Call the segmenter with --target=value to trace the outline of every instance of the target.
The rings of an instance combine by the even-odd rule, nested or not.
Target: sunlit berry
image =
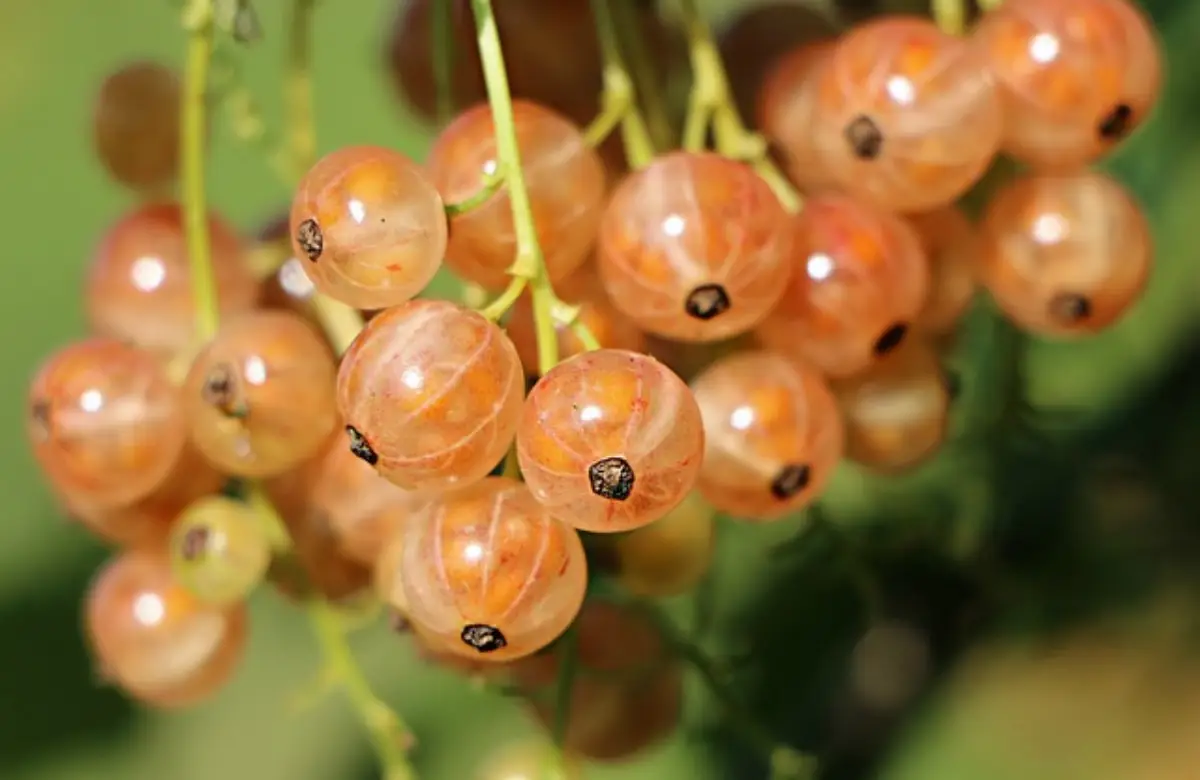
[[[760,128],[778,151],[790,180],[804,192],[813,192],[832,187],[834,182],[814,137],[813,126],[816,117],[818,72],[828,65],[836,45],[835,40],[821,40],[800,47],[784,55],[766,75],[759,93],[756,114]]]
[[[186,436],[182,404],[161,363],[152,354],[112,339],[93,338],[63,347],[45,361],[31,383],[28,394],[27,429],[36,460],[57,490],[92,508],[108,508],[130,503],[148,495],[164,481],[184,449]]]
[[[959,208],[948,206],[934,211],[911,216],[909,220],[921,240],[931,273],[931,283],[926,303],[914,322],[915,330],[934,336],[944,335],[953,331],[973,299],[977,287],[980,246],[977,230]]]
[[[271,547],[261,520],[246,503],[222,496],[213,496],[201,500],[186,508],[178,518],[172,530],[169,547],[175,580],[201,602],[217,606],[229,606],[245,599],[264,577],[271,559]]]
[[[523,485],[511,479],[490,477],[461,490],[448,493],[413,516],[401,531],[404,548],[400,565],[400,575],[409,607],[409,618],[459,654],[488,661],[503,661],[535,653],[559,636],[578,614],[586,588],[587,564],[578,532],[552,518]]]
[[[94,109],[93,130],[96,153],[114,179],[135,189],[153,191],[173,183],[178,172],[182,94],[179,78],[171,69],[153,62],[142,61],[128,64],[108,75],[99,89]]]
[[[193,442],[208,459],[231,475],[258,478],[276,475],[312,456],[336,427],[335,364],[325,341],[305,320],[291,313],[264,311],[241,316],[227,323],[196,357],[184,383],[184,401]]]
[[[782,294],[790,269],[788,261],[793,233],[790,220],[769,186],[748,166],[713,154],[680,152],[664,156],[626,178],[610,199],[600,231],[598,261],[601,278],[615,306],[646,331],[681,341],[716,341],[745,332],[763,319]]]
[[[86,277],[85,302],[89,324],[95,333],[125,340],[148,349],[170,355],[193,346],[196,311],[181,206],[171,203],[140,206],[112,225],[99,242]],[[243,248],[237,234],[215,214],[208,221],[210,256],[220,314],[224,318],[254,309],[258,295],[258,284],[244,263]]]
[[[242,657],[248,621],[243,603],[228,608],[204,606],[173,579],[169,560],[164,553],[144,550],[130,550],[109,561],[93,580],[86,596],[85,621],[87,637],[100,674],[146,704],[164,707],[178,707],[194,704],[213,695],[230,679]]]
[[[333,152],[317,162],[300,183],[291,207],[290,228],[296,257],[306,259],[305,270],[320,291],[351,306],[363,309],[380,309],[407,301],[421,291],[437,273],[447,246],[447,221],[441,196],[420,166],[400,153],[376,146],[352,146]]]
[[[1099,158],[1125,138],[1145,120],[1158,99],[1162,80],[1162,57],[1151,24],[1135,4],[1124,0],[1014,0],[987,14],[973,37],[996,79],[1004,106],[1004,150],[1037,168],[1071,169]]]
[[[652,357],[619,350],[586,352],[556,366],[535,385],[522,411],[517,432],[517,451],[522,474],[534,496],[559,519],[583,530],[598,532],[627,531],[655,521],[681,502],[696,480],[703,452],[704,432],[695,399],[681,379]]]
[[[1003,122],[1000,99],[986,62],[977,49],[959,37],[941,32],[932,21],[918,17],[890,16],[866,23],[843,36],[818,78],[813,138],[834,181],[847,192],[875,200],[888,209],[907,212],[925,211],[951,202],[970,188],[987,170],[999,146]]]
[[[867,202],[838,194],[825,194],[810,198],[797,218],[794,268],[789,285],[776,309],[757,331],[760,339],[772,349],[804,359],[831,377],[856,374],[902,343],[927,301],[931,273],[917,234],[907,222]]]
[[[1138,204],[1120,184],[1102,173],[1086,171],[1076,173],[1021,176],[993,194],[982,224],[981,272],[984,284],[1003,311],[1021,327],[1046,336],[1067,337],[1093,333],[1117,321],[1140,296],[1151,270],[1153,247],[1149,228]]]
[[[820,494],[844,452],[844,430],[834,397],[819,372],[799,362],[777,354],[759,351],[736,354],[718,361],[693,381],[692,386],[702,414],[706,436],[704,463],[697,485],[703,496],[719,509],[743,520],[773,520],[805,506]]]
[[[586,261],[596,236],[607,188],[605,170],[596,152],[587,145],[579,128],[557,113],[534,103],[515,101],[513,111],[523,175],[530,199],[534,225],[550,278],[555,281],[565,278]],[[503,188],[481,204],[452,217],[445,264],[460,278],[498,291],[509,282],[508,270],[517,257],[517,240],[509,196]],[[491,109],[485,103],[464,113],[442,131],[430,152],[427,166],[434,183],[448,204],[465,202],[484,188],[487,178],[497,173],[497,158]]]
[[[523,372],[514,345],[497,326],[475,312],[445,301],[416,300],[385,311],[370,321],[343,358],[338,379],[338,400],[352,451],[388,479],[405,489],[437,489],[470,484],[486,475],[502,459],[512,440],[524,394]]]
[[[914,341],[881,361],[866,373],[833,385],[845,423],[847,457],[872,469],[887,472],[903,471],[921,463],[937,451],[945,439],[950,399],[943,368],[935,351],[925,343]]]

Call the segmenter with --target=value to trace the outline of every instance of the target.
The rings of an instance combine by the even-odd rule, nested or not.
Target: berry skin
[[[986,15],[975,33],[975,41],[997,81],[1004,108],[1004,151],[1039,169],[1070,170],[1102,157],[1140,125],[1158,100],[1162,79],[1162,60],[1152,26],[1134,4],[1123,0],[1015,0]]]
[[[909,222],[915,228],[922,243],[931,273],[930,291],[924,307],[913,323],[917,331],[933,336],[943,336],[953,332],[972,301],[977,287],[980,240],[975,227],[958,207],[948,206],[931,212],[910,216]]]
[[[523,372],[514,346],[497,326],[475,312],[445,301],[415,300],[385,311],[370,321],[344,356],[338,377],[338,400],[352,451],[393,483],[410,490],[432,490],[469,485],[487,475],[506,453],[514,435],[524,393]]]
[[[796,245],[790,284],[778,306],[758,330],[759,339],[769,348],[806,360],[829,376],[842,378],[862,371],[903,342],[926,303],[930,287],[930,270],[915,230],[902,219],[860,200],[833,193],[811,197],[796,219]]]
[[[437,273],[447,246],[447,222],[440,194],[419,165],[403,155],[381,147],[353,146],[329,154],[316,163],[299,184],[290,212],[290,227],[295,257],[306,260],[305,269],[319,291],[359,309],[379,309],[403,303],[418,294]]]
[[[208,459],[224,471],[241,477],[260,478],[278,475],[315,454],[336,426],[335,365],[327,344],[305,320],[290,313],[265,311],[245,315],[226,324],[197,356],[184,383],[184,399],[193,442]]]
[[[184,448],[186,435],[182,402],[160,363],[152,354],[111,339],[93,338],[61,348],[44,363],[31,383],[28,396],[27,428],[34,456],[55,489],[76,503],[97,510],[122,506],[147,496],[165,481]]]
[[[801,190],[809,193],[831,188],[833,180],[817,146],[812,131],[817,105],[818,74],[829,62],[836,47],[835,40],[822,40],[798,47],[782,57],[766,75],[760,91],[757,111],[758,123],[765,135],[779,152],[789,178]]]
[[[555,291],[563,302],[579,307],[578,322],[586,326],[602,347],[644,353],[647,342],[645,334],[616,309],[601,285],[592,265],[585,265],[568,279],[555,287]],[[521,297],[511,311],[505,329],[516,348],[527,376],[539,375],[537,340],[531,298],[527,293]],[[556,325],[560,361],[586,351],[585,347],[574,335],[569,327]]]
[[[254,511],[245,503],[221,496],[212,496],[192,504],[179,516],[172,531],[169,547],[175,580],[201,602],[216,606],[230,606],[245,599],[264,577],[271,559],[271,548],[261,524]]]
[[[864,24],[843,36],[818,79],[813,138],[834,180],[844,191],[877,201],[882,207],[901,212],[923,212],[952,202],[969,189],[988,168],[999,146],[1003,120],[1000,99],[983,56],[964,40],[941,32],[930,20],[916,17],[888,16]]]
[[[936,452],[945,440],[950,400],[943,369],[934,349],[921,341],[914,341],[878,363],[869,372],[834,385],[845,424],[847,457],[876,471],[892,473],[906,470],[920,464]]]
[[[1004,313],[1022,328],[1041,335],[1062,338],[1095,333],[1116,322],[1140,296],[1152,267],[1152,238],[1146,220],[1136,202],[1116,181],[1098,172],[1023,176],[992,194],[982,225],[981,273],[983,282]]]
[[[704,447],[704,432],[695,399],[681,379],[656,360],[645,355],[617,350],[601,350],[581,354],[555,367],[535,385],[523,409],[517,431],[517,452],[522,474],[535,498],[559,519],[582,530],[605,533],[632,530],[659,519],[683,500],[697,478]]]
[[[332,527],[329,516],[314,508],[303,492],[283,492],[277,482],[273,481],[268,488],[272,501],[285,525],[292,543],[289,554],[274,561],[268,576],[275,589],[291,601],[303,602],[317,596],[337,604],[352,603],[372,584],[372,569],[342,552],[342,540]]]
[[[139,701],[158,707],[180,707],[195,704],[215,694],[231,678],[243,654],[248,620],[244,603],[225,608],[202,605],[173,579],[169,560],[163,553],[133,548],[108,561],[92,582],[85,599],[85,621],[86,635],[100,673]]]
[[[674,596],[688,592],[702,580],[711,567],[715,543],[715,509],[694,490],[677,506],[657,521],[628,533],[610,536],[616,567],[616,579],[633,595],[655,598]]]
[[[255,237],[253,252],[268,253],[274,256],[276,262],[282,257],[277,269],[263,280],[260,289],[259,308],[288,311],[304,317],[314,325],[319,326],[312,302],[317,289],[305,268],[306,261],[296,256],[290,234],[289,214],[285,214],[264,226]]]
[[[790,272],[787,260],[792,247],[790,219],[767,184],[747,166],[714,154],[678,152],[660,157],[645,168],[627,177],[611,197],[600,231],[598,260],[600,275],[614,305],[647,332],[681,341],[718,341],[747,331],[761,321],[778,301]]]
[[[771,521],[806,506],[822,491],[844,451],[844,430],[835,399],[822,377],[813,369],[783,356],[761,351],[740,353],[716,362],[692,383],[707,435],[704,462],[697,485],[702,495],[718,509],[741,519]]]
[[[169,356],[192,346],[196,316],[181,208],[177,203],[144,205],[114,223],[100,240],[87,274],[85,300],[89,324],[95,333],[132,342],[138,346]],[[209,216],[209,237],[212,263],[221,318],[227,318],[252,310],[257,304],[259,285],[244,264],[243,247],[236,233],[218,216]]]
[[[93,138],[97,155],[108,172],[119,182],[136,190],[155,191],[170,185],[177,177],[179,160],[181,89],[179,78],[174,71],[154,62],[134,62],[110,74],[100,87],[94,110]]]
[[[553,519],[522,484],[507,478],[489,477],[464,489],[446,494],[413,516],[401,532],[404,548],[401,558],[400,574],[412,622],[460,655],[482,661],[501,662],[529,655],[543,648],[560,635],[578,614],[586,589],[587,563],[581,541],[576,531]]]
[[[563,116],[532,102],[514,101],[513,110],[522,169],[531,202],[534,224],[551,281],[563,280],[586,261],[596,236],[607,188],[605,169],[596,152],[587,146],[580,130]],[[493,290],[503,289],[509,282],[508,270],[516,258],[517,242],[509,197],[502,188],[479,206],[453,216],[445,263],[460,278]],[[469,199],[483,189],[486,178],[498,170],[491,110],[485,103],[462,114],[443,130],[430,152],[426,167],[446,202],[453,205]]]

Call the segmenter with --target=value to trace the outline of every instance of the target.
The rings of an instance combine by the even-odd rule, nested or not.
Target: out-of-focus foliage
[[[989,450],[957,445],[914,475],[899,479],[870,478],[848,466],[838,477],[821,522],[722,528],[710,638],[762,715],[798,746],[818,748],[836,776],[880,772],[889,780],[1076,780],[1175,780],[1196,769],[1200,674],[1185,652],[1187,599],[1173,599],[1150,620],[1048,640],[1038,637],[1116,606],[1136,611],[1167,583],[1176,595],[1197,567],[1200,505],[1200,372],[1191,368],[1200,278],[1195,216],[1200,201],[1200,6],[1180,0],[1147,0],[1167,44],[1170,80],[1161,111],[1111,165],[1145,203],[1155,228],[1159,266],[1146,298],[1121,326],[1094,341],[1028,347],[1029,402],[1040,412],[1024,436]],[[78,599],[104,551],[59,518],[26,453],[20,416],[26,379],[40,356],[81,331],[80,274],[99,230],[129,204],[92,159],[89,130],[92,93],[105,71],[132,57],[180,61],[182,40],[170,0],[9,0],[0,11],[0,198],[3,209],[7,282],[0,290],[0,332],[4,332],[0,490],[7,510],[0,537],[0,776],[6,780],[307,780],[369,776],[369,755],[350,711],[332,700],[303,710],[293,706],[318,671],[305,621],[269,594],[255,601],[251,654],[236,683],[210,705],[179,715],[146,714],[94,683],[78,632]],[[469,780],[478,757],[531,726],[515,704],[417,664],[408,644],[378,632],[359,642],[368,671],[421,735],[417,760],[426,780]],[[420,156],[429,134],[393,103],[376,55],[392,3],[339,0],[320,4],[316,72],[320,147],[380,142]],[[751,778],[755,768],[715,730],[715,709],[696,694],[678,738],[632,766],[590,771],[594,778]],[[278,210],[288,196],[259,156],[220,135],[212,148],[213,203],[247,227]],[[963,380],[957,428],[975,430],[995,412],[1000,394],[987,373],[996,337],[979,317],[965,334],[955,362]],[[244,57],[248,81],[277,125],[283,1],[261,0],[265,41]],[[959,562],[982,541],[989,552],[981,562]],[[712,0],[708,6],[724,15],[736,0]]]

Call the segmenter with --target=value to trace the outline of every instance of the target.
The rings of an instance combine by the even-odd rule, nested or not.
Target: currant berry
[[[61,348],[44,363],[31,383],[28,396],[27,431],[37,461],[55,489],[93,508],[110,508],[142,499],[164,482],[184,448],[186,437],[182,403],[159,361],[152,354],[111,339],[93,338]]]
[[[656,626],[643,612],[600,601],[589,601],[580,612],[576,625],[578,669],[572,683],[564,748],[595,761],[615,761],[628,758],[667,738],[676,729],[681,715],[683,677],[681,667],[671,656]],[[552,653],[519,660],[511,669],[515,683],[530,691],[552,688],[557,682],[561,657]],[[534,715],[549,729],[556,720],[555,697],[539,697],[532,701]]]
[[[714,154],[679,152],[666,155],[625,179],[612,196],[600,230],[598,260],[601,278],[615,306],[646,331],[680,341],[716,341],[747,331],[764,318],[779,299],[791,269],[787,260],[792,247],[790,219],[769,187],[750,167]]]
[[[227,323],[196,357],[184,383],[184,401],[193,442],[210,461],[229,474],[259,479],[277,475],[314,455],[338,423],[334,388],[336,369],[328,346],[312,327],[299,316],[283,312],[264,311],[248,314]]]
[[[837,44],[832,40],[822,40],[801,46],[782,57],[766,75],[760,90],[756,113],[759,126],[778,151],[790,180],[806,193],[832,188],[834,181],[816,144],[812,129],[816,120],[818,74],[830,61]]]
[[[271,255],[275,258],[283,258],[277,268],[264,279],[260,289],[259,308],[288,311],[301,316],[318,326],[312,302],[317,289],[304,267],[306,262],[295,255],[290,232],[290,219],[287,213],[265,225],[256,235],[254,252]]]
[[[342,552],[341,539],[332,527],[329,516],[314,509],[303,492],[282,494],[277,483],[267,489],[292,541],[289,554],[275,560],[268,574],[269,581],[283,596],[295,601],[304,602],[316,596],[334,603],[354,603],[372,584],[372,569]]]
[[[710,569],[715,547],[715,508],[694,490],[679,504],[658,521],[628,533],[611,536],[612,547],[617,579],[630,593],[638,596],[656,598],[679,595],[688,592],[700,582]]]
[[[394,483],[409,490],[430,490],[470,484],[484,477],[503,457],[512,441],[524,393],[523,372],[514,346],[497,326],[477,313],[445,301],[418,300],[387,310],[370,321],[344,356],[338,378],[338,399],[352,451]]]
[[[110,74],[101,85],[94,109],[93,130],[95,149],[102,163],[115,180],[135,189],[154,191],[169,185],[177,177],[179,157],[181,86],[175,71],[153,62],[134,62]]]
[[[577,321],[589,330],[601,347],[636,352],[645,352],[646,336],[641,330],[617,310],[605,292],[592,265],[585,265],[565,282],[555,287],[555,291],[563,302],[579,307]],[[539,375],[537,339],[531,299],[528,294],[520,298],[511,311],[505,329],[516,348],[527,376]],[[584,352],[586,348],[567,326],[556,325],[559,357],[563,360]]]
[[[144,550],[129,550],[108,562],[93,580],[86,597],[85,613],[86,633],[100,673],[139,700],[159,707],[178,707],[194,704],[213,695],[231,678],[243,654],[248,620],[243,603],[226,608],[207,606],[197,601],[172,578],[171,566],[166,554]]]
[[[860,372],[902,343],[926,303],[930,286],[930,271],[917,234],[907,222],[864,201],[833,193],[809,198],[796,223],[795,271],[779,305],[758,330],[759,338],[772,349],[804,359],[832,377],[842,377]]]
[[[405,541],[399,569],[412,621],[459,654],[480,660],[499,662],[532,654],[556,639],[578,615],[586,587],[587,564],[581,540],[575,530],[553,519],[522,484],[511,479],[489,477],[467,488],[446,494],[413,516],[400,533]]]
[[[847,192],[875,200],[883,207],[902,212],[924,211],[950,203],[966,191],[985,173],[999,146],[1003,120],[1000,99],[984,58],[966,41],[940,31],[932,22],[924,18],[896,16],[865,23],[843,36],[819,76],[814,141],[833,179]]]
[[[912,216],[908,219],[920,238],[931,271],[931,283],[925,306],[914,322],[914,329],[932,336],[947,335],[954,330],[973,299],[977,286],[980,241],[976,229],[959,208],[947,206],[934,211]]]
[[[218,606],[230,606],[245,599],[264,578],[271,559],[271,548],[258,517],[245,503],[221,496],[213,496],[201,500],[188,507],[178,518],[172,531],[169,546],[175,580],[202,603]]]
[[[935,351],[925,343],[914,341],[880,362],[866,373],[833,385],[845,424],[847,457],[874,470],[885,472],[904,471],[922,463],[940,448],[946,437],[950,399],[943,368]]]
[[[434,0],[412,0],[398,3],[385,50],[385,66],[398,95],[413,109],[427,119],[437,119],[438,85],[434,65],[436,56],[433,17]],[[450,39],[453,45],[453,58],[448,87],[451,108],[456,111],[486,99],[486,87],[475,41],[475,25],[469,4],[460,0],[449,0]],[[505,60],[513,49],[505,40]]]
[[[181,206],[177,204],[152,204],[139,207],[112,225],[99,243],[88,271],[85,294],[87,317],[95,333],[118,338],[166,355],[173,355],[192,346],[196,316]],[[258,284],[244,263],[243,248],[237,235],[221,218],[210,216],[208,224],[211,259],[220,314],[223,318],[251,311],[258,301]]]
[[[582,530],[597,532],[627,531],[655,521],[681,502],[695,482],[704,449],[704,432],[696,402],[686,384],[658,361],[645,355],[618,350],[601,350],[581,354],[553,368],[535,385],[522,411],[515,441],[522,474],[534,496],[559,519]]]
[[[1147,117],[1159,97],[1162,79],[1161,55],[1151,24],[1133,3],[1122,0],[1014,0],[984,17],[974,36],[997,80],[1004,107],[1004,150],[1034,167],[1069,170],[1100,158],[1128,135]]]
[[[375,146],[352,146],[322,157],[301,181],[292,204],[290,226],[295,255],[308,261],[304,268],[319,291],[359,309],[379,309],[403,303],[416,295],[430,282],[438,270],[447,245],[447,222],[442,198],[421,167],[402,154]]]
[[[1140,296],[1152,268],[1152,238],[1146,220],[1136,202],[1116,181],[1100,173],[1084,171],[1072,174],[1029,175],[1016,180],[994,193],[985,213],[982,229],[981,273],[983,282],[1001,309],[1022,328],[1047,336],[1068,337],[1097,332],[1117,321]]]
[[[606,171],[595,151],[587,145],[578,127],[560,115],[535,103],[514,101],[513,112],[522,169],[532,207],[533,221],[551,281],[564,279],[586,261],[596,236],[607,187]],[[508,270],[517,256],[517,242],[509,197],[503,188],[476,207],[453,216],[445,263],[461,278],[493,290],[503,289],[509,282]],[[442,131],[432,148],[426,165],[435,184],[448,204],[461,203],[478,194],[498,169],[491,108],[484,103],[464,113]]]
[[[823,490],[844,451],[844,432],[835,397],[816,370],[783,356],[761,351],[737,354],[718,361],[692,383],[707,435],[704,462],[697,485],[703,496],[719,509],[744,520],[774,520],[807,505]]]

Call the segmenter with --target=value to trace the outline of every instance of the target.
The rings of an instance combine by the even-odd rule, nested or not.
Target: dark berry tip
[[[233,367],[226,363],[220,363],[211,367],[205,377],[201,390],[202,399],[206,403],[215,407],[224,413],[232,416],[235,412],[237,389],[237,379]]]
[[[210,542],[210,530],[203,527],[194,527],[187,530],[180,543],[180,555],[186,561],[196,561],[205,555]]]
[[[322,231],[316,220],[310,218],[301,222],[297,229],[296,238],[298,244],[310,261],[315,262],[319,259],[323,251],[324,240]]]
[[[44,440],[50,436],[50,424],[51,410],[49,402],[44,399],[40,399],[31,403],[29,410],[29,417],[35,436],[40,440]]]
[[[350,452],[360,459],[372,466],[377,465],[379,457],[367,440],[363,434],[351,425],[347,425],[345,429],[349,439]]]
[[[848,124],[844,131],[844,136],[855,156],[862,160],[874,160],[880,156],[884,139],[882,132],[876,122],[868,116],[860,115]]]
[[[631,495],[635,481],[635,474],[628,461],[621,457],[609,457],[593,463],[588,470],[589,481],[593,493],[598,496],[609,500],[620,501],[627,500]]]
[[[1064,293],[1055,296],[1050,302],[1048,307],[1050,315],[1057,321],[1068,324],[1077,323],[1089,317],[1093,311],[1089,299],[1081,295],[1069,293]]]
[[[507,641],[503,633],[498,628],[484,624],[469,624],[462,629],[460,636],[462,642],[482,654],[498,651],[507,646]]]
[[[1128,104],[1122,103],[1114,107],[1100,122],[1097,129],[1101,138],[1110,141],[1115,141],[1125,137],[1133,128],[1134,120],[1132,108]]]
[[[689,316],[704,321],[713,319],[728,310],[732,304],[727,292],[721,284],[705,284],[696,287],[689,293],[685,301],[685,311]]]
[[[896,323],[887,329],[876,341],[873,348],[874,353],[878,356],[882,356],[887,354],[896,349],[904,340],[908,332],[908,325],[904,323]]]
[[[780,470],[780,471],[772,481],[770,487],[772,495],[779,500],[787,500],[796,496],[807,487],[811,479],[811,468],[806,464],[789,464]]]

